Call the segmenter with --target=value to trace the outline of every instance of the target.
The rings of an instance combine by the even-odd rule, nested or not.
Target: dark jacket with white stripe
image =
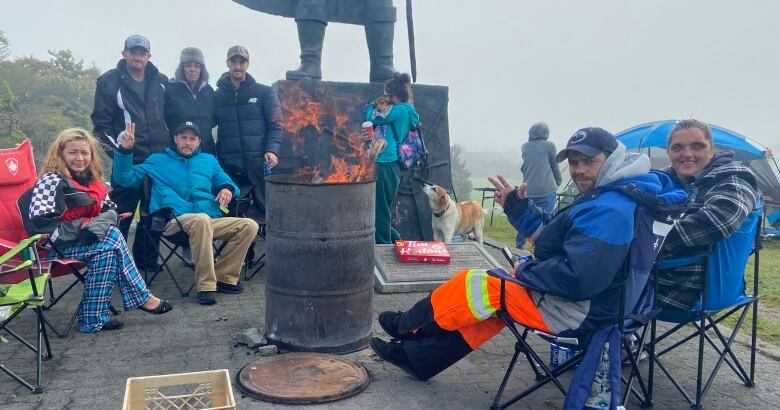
[[[127,70],[126,63],[122,58],[117,64],[116,68],[108,71],[97,79],[93,111],[91,117],[94,127],[94,135],[100,139],[107,154],[113,157],[113,152],[119,145],[117,139],[120,133],[125,130],[126,122],[133,122],[136,126],[135,135],[136,143],[134,147],[134,163],[140,163],[152,153],[161,152],[169,145],[170,138],[165,119],[165,91],[168,81],[150,61],[146,66],[144,78],[145,94],[144,99],[131,90],[133,79]]]
[[[217,156],[222,167],[231,175],[246,174],[251,167],[262,167],[262,158],[267,151],[279,155],[282,139],[281,123],[282,119],[279,99],[276,91],[271,87],[257,83],[251,75],[247,74],[246,78],[237,89],[233,86],[229,74],[225,72],[218,81],[214,99],[216,120],[218,128],[217,147]]]

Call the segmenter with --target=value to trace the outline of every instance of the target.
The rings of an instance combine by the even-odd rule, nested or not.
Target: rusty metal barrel
[[[267,227],[266,256],[268,261],[266,281],[265,331],[268,341],[288,350],[333,353],[348,353],[366,347],[371,336],[373,300],[375,182],[314,184],[298,183],[293,175],[275,175],[266,177],[266,217]]]

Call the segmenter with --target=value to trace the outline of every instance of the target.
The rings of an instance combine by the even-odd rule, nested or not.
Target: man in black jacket
[[[132,35],[126,39],[122,56],[116,68],[108,71],[98,78],[95,95],[93,111],[91,116],[94,127],[94,135],[100,138],[105,152],[113,158],[113,151],[118,148],[128,123],[134,123],[136,143],[133,150],[133,161],[137,164],[143,162],[151,153],[162,152],[169,144],[170,138],[165,121],[164,103],[167,80],[149,60],[151,56],[149,40],[140,35]],[[143,196],[143,188],[127,188],[112,184],[113,188],[111,195],[118,208],[119,213],[134,212]],[[143,234],[134,241],[133,254],[137,265],[142,269],[154,269],[157,257],[156,243],[150,243]],[[131,218],[127,218],[119,224],[120,230],[127,240]],[[141,223],[148,222],[143,218]]]
[[[217,156],[222,167],[244,192],[250,192],[242,187],[251,184],[256,206],[248,215],[256,219],[264,219],[265,205],[264,175],[263,167],[272,168],[277,164],[282,139],[280,103],[276,92],[273,88],[256,82],[247,72],[249,61],[249,52],[243,46],[233,46],[228,50],[227,57],[228,72],[223,74],[217,83],[217,89],[215,93],[215,116],[218,128]]]

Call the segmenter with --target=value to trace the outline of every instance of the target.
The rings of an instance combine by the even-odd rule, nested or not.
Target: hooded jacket
[[[167,125],[172,137],[177,127],[185,121],[193,121],[198,127],[201,134],[201,150],[210,154],[215,154],[215,145],[212,130],[215,126],[214,113],[214,90],[208,82],[210,76],[204,65],[201,72],[201,79],[197,90],[192,90],[186,82],[182,64],[180,63],[173,78],[171,78],[165,94],[165,116]]]
[[[398,162],[398,149],[399,141],[403,142],[410,129],[419,125],[420,119],[419,115],[411,102],[393,104],[386,117],[377,117],[372,120],[375,125],[379,126],[384,125],[388,125],[385,130],[386,134],[386,146],[377,158],[376,162],[381,164],[394,163]],[[366,119],[371,120],[374,109],[370,104],[366,114]],[[396,129],[399,135],[393,134]]]
[[[615,321],[619,303],[619,281],[624,261],[630,250],[633,240],[650,247],[655,246],[651,241],[642,239],[651,237],[646,224],[636,220],[637,205],[656,208],[668,205],[681,205],[687,201],[687,193],[661,172],[650,172],[650,160],[645,154],[627,153],[624,145],[620,142],[617,149],[605,160],[599,173],[594,190],[582,194],[570,205],[553,216],[541,213],[525,199],[520,200],[513,194],[504,206],[511,224],[526,237],[535,238],[534,260],[521,266],[517,274],[518,279],[531,291],[545,322],[556,335],[579,337]],[[649,252],[639,252],[636,261],[632,256],[632,266],[641,266],[648,274],[656,253],[649,257]]]
[[[214,218],[222,216],[219,206],[215,199],[219,191],[223,188],[231,189],[235,198],[240,194],[239,188],[223,170],[213,155],[200,152],[199,148],[189,157],[184,157],[169,146],[164,152],[151,155],[141,164],[133,165],[131,155],[123,149],[116,151],[113,166],[113,177],[116,184],[127,187],[136,187],[141,185],[147,175],[152,181],[151,196],[149,210],[153,213],[163,208],[170,207],[176,216],[193,213],[204,213]]]
[[[262,158],[267,151],[279,155],[282,139],[281,124],[282,118],[279,100],[276,91],[271,87],[257,83],[249,73],[237,90],[232,84],[229,73],[224,73],[218,81],[215,96],[215,116],[218,129],[217,155],[221,164],[229,174],[247,174],[250,167],[262,166]]]
[[[556,192],[557,188],[561,183],[562,179],[558,165],[555,158],[557,152],[554,142],[548,141],[549,131],[545,124],[544,128],[535,124],[529,132],[529,141],[525,143],[521,146],[522,161],[521,171],[523,175],[523,180],[527,185],[526,196],[531,197],[543,197]]]
[[[757,191],[757,184],[755,176],[750,169],[733,161],[733,152],[727,151],[716,154],[707,166],[695,176],[681,181],[670,166],[664,172],[687,187],[693,200],[686,214],[675,226],[665,241],[663,249],[664,258],[679,258],[703,252],[708,247],[718,241],[728,237],[739,228],[755,206]],[[659,272],[658,279],[658,298],[660,306],[688,309],[699,299],[703,286],[704,261],[697,263]]]
[[[117,139],[120,133],[125,130],[127,121],[136,124],[135,136],[136,142],[133,152],[135,162],[139,163],[153,153],[163,151],[171,139],[165,121],[165,91],[168,81],[151,62],[146,64],[144,78],[145,93],[143,100],[133,89],[133,79],[127,70],[126,62],[122,59],[117,64],[116,68],[108,71],[97,79],[93,111],[91,117],[94,127],[94,133],[101,141],[105,151],[110,157],[119,146]]]

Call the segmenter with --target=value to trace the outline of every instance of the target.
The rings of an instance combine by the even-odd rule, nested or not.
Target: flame
[[[296,170],[297,180],[308,183],[348,183],[374,180],[375,166],[361,137],[361,123],[350,118],[349,112],[359,111],[360,101],[355,97],[335,97],[326,86],[318,91],[316,97],[307,92],[296,82],[284,84],[280,91],[280,101],[284,116],[282,128],[292,139],[293,151],[298,155],[303,155],[306,146],[313,146],[317,150],[325,148],[330,152],[329,163],[304,166]],[[307,138],[312,140],[308,145]],[[320,146],[327,143],[327,147]]]

